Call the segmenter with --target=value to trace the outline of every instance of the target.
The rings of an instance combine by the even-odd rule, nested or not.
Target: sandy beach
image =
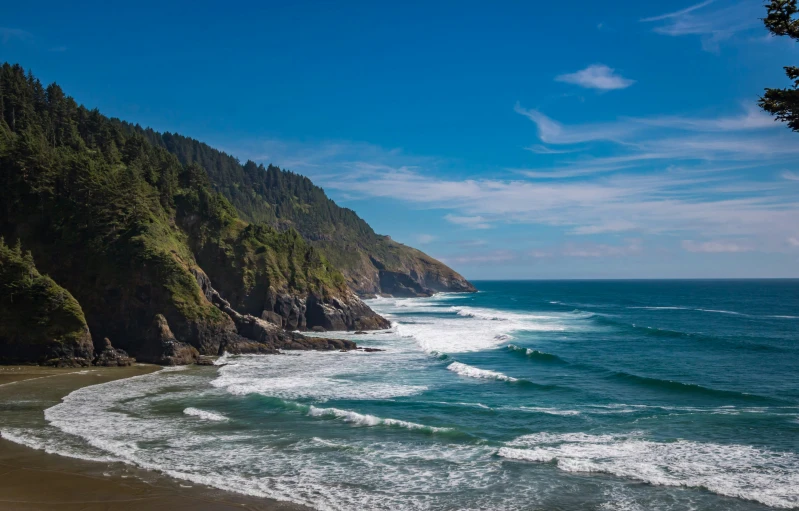
[[[156,473],[119,463],[100,463],[51,454],[0,438],[0,511],[35,510],[83,511],[120,510],[129,511],[160,510],[179,511],[186,510],[221,511],[238,509],[271,511],[275,510],[292,511],[308,508],[267,499],[249,497],[181,481]],[[138,365],[128,368],[55,369],[32,366],[0,366],[0,413],[30,407],[29,412],[35,414],[58,402],[60,398],[81,387],[158,371],[161,367],[149,365]]]

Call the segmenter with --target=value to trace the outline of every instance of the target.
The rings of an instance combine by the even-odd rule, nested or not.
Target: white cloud
[[[675,116],[665,117],[656,117],[644,119],[635,119],[636,121],[654,126],[704,132],[725,132],[755,130],[767,128],[785,128],[782,124],[753,104],[744,104],[745,113],[741,115],[713,118],[707,119]]]
[[[436,236],[428,234],[418,234],[416,237],[417,242],[422,245],[428,244],[436,240],[437,238]]]
[[[463,216],[448,214],[443,218],[451,223],[473,229],[488,229],[492,227],[483,216]]]
[[[577,227],[571,231],[572,234],[585,235],[605,233],[610,233],[627,231],[635,229],[637,227],[635,223],[625,220],[617,220],[613,221],[609,221],[605,223],[597,225],[589,225]]]
[[[25,30],[14,28],[4,27],[0,27],[0,39],[4,45],[12,40],[29,41],[33,39],[33,35]]]
[[[446,257],[441,257],[438,259],[446,264],[455,265],[455,264],[462,265],[486,263],[493,263],[506,262],[517,259],[518,255],[514,252],[505,250],[497,250],[491,252],[466,255],[462,256]]]
[[[621,140],[636,131],[640,131],[643,127],[630,122],[600,123],[586,124],[575,126],[565,126],[535,109],[525,109],[518,102],[514,108],[516,112],[528,118],[536,124],[540,140],[545,143],[552,144],[576,144],[594,141],[616,141]]]
[[[404,201],[412,207],[444,210],[446,221],[466,228],[483,229],[502,224],[547,225],[567,233],[587,235],[636,230],[641,236],[662,235],[671,236],[680,235],[684,239],[722,239],[726,236],[747,237],[763,251],[785,250],[785,240],[796,235],[795,228],[799,210],[792,187],[775,186],[769,181],[776,173],[760,172],[755,182],[749,173],[749,167],[762,167],[767,158],[766,149],[783,147],[780,137],[786,136],[784,154],[775,163],[794,161],[799,148],[787,130],[777,130],[777,140],[739,156],[749,158],[743,162],[710,164],[658,165],[641,172],[640,165],[649,161],[657,163],[662,160],[646,160],[649,154],[636,152],[622,157],[590,158],[573,163],[571,170],[602,165],[639,165],[602,176],[580,177],[563,180],[520,177],[515,179],[488,178],[464,179],[440,171],[441,160],[414,156],[395,151],[382,151],[374,146],[335,144],[338,149],[298,145],[285,155],[273,155],[275,165],[290,160],[301,164],[291,169],[308,175],[319,185],[359,198],[369,197]],[[664,156],[690,150],[691,136],[678,143],[657,142]],[[760,140],[751,136],[730,144],[746,146],[746,140]],[[652,142],[643,142],[644,150],[652,150]],[[358,156],[369,157],[369,161],[359,160]]]
[[[405,202],[409,207],[441,210],[444,220],[467,229],[485,229],[507,225],[543,225],[570,235],[608,235],[634,231],[640,237],[667,236],[671,243],[689,240],[687,248],[708,250],[721,247],[693,241],[743,239],[738,248],[756,247],[760,251],[786,251],[786,240],[797,237],[795,227],[799,212],[795,189],[784,180],[799,178],[799,174],[789,170],[799,154],[796,135],[785,129],[773,129],[751,108],[714,117],[680,116],[618,119],[612,122],[564,125],[537,111],[516,106],[516,111],[535,122],[541,142],[581,154],[553,155],[555,166],[524,169],[480,169],[481,179],[463,177],[462,162],[406,154],[400,150],[359,143],[336,142],[312,144],[269,141],[250,151],[228,150],[232,155],[267,154],[271,162],[305,174],[338,197],[391,199]],[[611,254],[615,250],[577,245],[568,247],[570,254]]]
[[[638,254],[642,252],[643,248],[640,240],[631,240],[628,244],[624,245],[592,244],[568,244],[561,252],[562,255],[569,257],[585,257],[589,258],[612,257],[626,256]]]
[[[699,36],[704,50],[718,53],[720,43],[731,39],[740,33],[750,31],[761,24],[759,20],[763,14],[762,3],[750,0],[710,0],[677,11],[645,18],[639,21],[647,23],[658,23],[653,30],[658,33],[671,36],[681,36],[692,35]]]
[[[726,241],[710,241],[698,242],[691,240],[684,240],[682,243],[682,247],[689,252],[712,253],[732,253],[747,252],[752,250],[751,246],[734,242]]]
[[[709,5],[716,0],[707,0],[705,1],[688,7],[677,11],[656,16],[642,19],[639,21],[644,22],[650,22],[683,17],[688,14]]]
[[[525,150],[529,151],[536,154],[556,155],[557,154],[568,154],[576,152],[582,150],[578,148],[572,149],[553,149],[546,146],[540,145],[534,145],[525,148]]]
[[[614,69],[602,64],[595,64],[574,73],[560,75],[555,78],[556,81],[578,85],[582,87],[602,90],[606,91],[611,90],[623,89],[633,85],[636,81],[625,78],[620,75],[616,74]]]

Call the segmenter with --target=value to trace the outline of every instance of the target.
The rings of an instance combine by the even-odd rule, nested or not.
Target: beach
[[[307,509],[301,506],[262,498],[256,498],[176,480],[152,471],[148,471],[120,463],[101,463],[52,454],[0,438],[0,511],[40,510],[83,511],[118,510],[123,511],[156,510],[180,511],[184,510],[225,511],[229,510],[292,511]],[[29,404],[33,407],[57,402],[65,395],[84,386],[136,376],[158,371],[161,367],[143,364],[125,368],[58,369],[33,366],[0,366],[0,412],[19,411],[23,404]]]

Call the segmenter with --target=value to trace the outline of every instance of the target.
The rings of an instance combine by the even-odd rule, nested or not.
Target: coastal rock
[[[127,353],[123,350],[113,348],[111,342],[108,338],[104,338],[103,343],[103,349],[95,359],[93,364],[96,366],[111,367],[122,367],[132,365],[136,360],[130,357],[129,357]]]
[[[157,314],[153,319],[144,344],[140,358],[143,360],[167,366],[182,365],[195,363],[199,355],[198,349],[188,344],[178,341],[171,330],[166,318],[161,314]]]
[[[80,367],[90,365],[94,357],[94,346],[82,308],[72,294],[48,276],[40,274],[30,253],[23,253],[20,245],[9,247],[0,237],[0,363],[36,363],[62,367]]]
[[[341,260],[341,269],[346,278],[351,289],[363,298],[371,298],[381,295],[389,295],[399,297],[426,297],[438,292],[476,292],[476,288],[462,276],[447,266],[418,250],[394,241],[387,236],[373,235],[373,239],[363,247],[353,247],[353,253]],[[329,252],[339,248],[325,245],[332,259],[333,253]]]

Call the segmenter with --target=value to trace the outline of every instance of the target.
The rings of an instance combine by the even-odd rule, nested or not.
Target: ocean
[[[317,334],[351,339],[384,352],[290,352],[280,356],[223,356],[214,367],[170,368],[148,375],[82,388],[36,417],[20,412],[0,415],[2,437],[63,455],[106,461],[121,461],[186,480],[240,493],[290,501],[325,510],[751,510],[799,508],[799,280],[731,281],[539,281],[477,282],[478,294],[440,294],[430,298],[381,298],[367,302],[393,322],[392,330],[364,334]]]

